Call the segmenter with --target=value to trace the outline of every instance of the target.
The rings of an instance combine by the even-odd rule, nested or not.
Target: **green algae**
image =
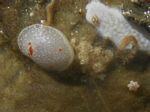
[[[8,2],[0,2],[0,12],[2,12],[0,15],[0,29],[2,29],[5,34],[0,34],[0,112],[121,112],[150,112],[150,101],[149,103],[150,95],[150,58],[147,54],[143,53],[139,53],[137,57],[125,66],[119,62],[113,64],[108,72],[104,73],[107,75],[105,80],[96,79],[90,76],[81,73],[80,68],[77,66],[67,71],[60,73],[55,73],[47,72],[38,66],[30,60],[21,54],[22,53],[18,50],[17,41],[17,36],[20,31],[26,26],[36,23],[40,23],[40,21],[46,19],[45,13],[45,9],[47,2],[46,0],[42,2],[38,2],[22,0],[12,0],[14,1],[5,0]],[[84,13],[82,14],[79,13],[79,9],[82,9],[85,13],[85,6],[87,2],[86,0],[61,0],[56,11],[54,24],[56,28],[57,28],[64,32],[66,36],[70,39],[74,37],[79,38],[85,38],[89,39],[97,35],[94,28],[85,21],[84,17]],[[138,92],[134,93],[128,90],[127,85],[130,80],[138,81],[141,86]],[[36,12],[34,16],[30,17],[30,11]],[[113,1],[113,4],[119,3]],[[73,31],[74,35],[70,35]],[[126,58],[125,56],[122,58]]]

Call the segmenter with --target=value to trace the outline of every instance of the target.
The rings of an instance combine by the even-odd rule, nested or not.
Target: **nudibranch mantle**
[[[48,69],[46,70],[62,71],[66,69],[67,69],[74,59],[74,52],[69,42],[65,36],[62,32],[52,27],[43,25],[41,24],[34,24],[23,29],[20,33],[18,37],[18,46],[22,53],[30,58],[35,62],[42,67]]]
[[[146,35],[147,37],[142,33],[138,31],[126,20],[122,14],[121,10],[120,10],[116,8],[109,7],[104,4],[98,0],[91,0],[86,6],[86,11],[87,9],[86,15],[86,19],[87,21],[95,26],[100,34],[103,38],[107,38],[109,37],[115,44],[118,47],[121,42],[126,36],[131,35],[135,37],[138,43],[140,49],[143,50],[150,52],[150,40],[148,40],[148,39],[150,35]],[[97,20],[99,24],[95,25],[93,20]]]

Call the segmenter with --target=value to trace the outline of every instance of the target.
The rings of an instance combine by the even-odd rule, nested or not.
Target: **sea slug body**
[[[74,52],[69,42],[65,36],[62,32],[52,27],[39,24],[34,24],[23,29],[19,35],[18,38],[18,45],[22,53],[30,58],[39,65],[44,68],[48,70],[58,71],[62,71],[68,68],[69,66],[72,62],[74,58]]]
[[[108,38],[114,42],[117,47],[119,47],[120,44],[123,39],[128,36],[134,36],[138,43],[138,45],[141,50],[148,51],[149,54],[150,52],[150,35],[148,34],[144,34],[140,32],[136,29],[126,20],[122,14],[121,10],[120,10],[116,8],[109,7],[102,3],[98,0],[91,0],[86,6],[86,11],[87,9],[86,16],[86,20],[90,23],[94,25],[97,29],[97,30],[103,38]],[[99,25],[95,25],[93,22],[93,17],[97,17],[98,18],[100,22]]]

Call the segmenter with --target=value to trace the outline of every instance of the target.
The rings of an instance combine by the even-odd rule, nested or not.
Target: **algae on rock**
[[[3,36],[0,35],[0,103],[0,111],[3,112],[130,112],[150,112],[150,89],[149,85],[150,79],[150,58],[146,55],[143,54],[141,55],[125,66],[119,63],[113,65],[110,71],[103,73],[108,75],[103,81],[92,77],[82,73],[80,68],[78,64],[66,71],[61,73],[57,73],[47,72],[25,57],[20,53],[16,44],[17,36],[23,27],[27,26],[31,24],[40,23],[40,20],[45,20],[46,18],[45,13],[38,13],[38,11],[45,12],[45,8],[48,0],[40,0],[46,2],[32,2],[35,0],[13,0],[13,2],[9,0],[5,0],[6,2],[0,1],[0,7],[2,14],[0,20],[3,32],[7,37],[8,41],[5,44]],[[97,44],[97,33],[93,27],[86,22],[84,18],[85,6],[89,0],[59,0],[58,7],[54,19],[54,23],[55,27],[63,31],[70,41],[72,38],[81,39],[81,43],[86,37],[86,42],[92,42],[88,45],[93,45],[95,39]],[[130,80],[137,80],[141,86],[139,92],[135,93],[130,92],[126,86]],[[30,13],[31,9],[35,9],[36,13],[32,18],[29,13]],[[26,8],[29,9],[26,13]],[[32,4],[28,5],[30,1]],[[14,19],[17,18],[18,22]]]

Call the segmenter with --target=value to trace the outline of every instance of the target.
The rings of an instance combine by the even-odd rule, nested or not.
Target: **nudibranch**
[[[34,24],[23,29],[20,33],[18,37],[18,45],[22,53],[30,58],[39,65],[44,68],[48,70],[58,71],[62,71],[68,68],[71,63],[73,62],[74,56],[74,52],[69,42],[63,33],[55,28],[53,28],[53,27],[40,24]]]
[[[107,6],[104,4],[99,0],[91,0],[86,6],[86,11],[87,9],[86,16],[86,20],[90,23],[94,25],[97,29],[97,30],[103,38],[108,38],[113,41],[118,48],[123,47],[128,47],[128,44],[132,44],[134,48],[134,45],[140,49],[145,51],[149,51],[147,52],[150,53],[150,36],[148,33],[147,35],[140,32],[136,29],[126,20],[122,14],[121,10]]]
[[[47,19],[46,23],[44,23],[45,25],[40,24],[36,24],[28,26],[21,31],[18,37],[18,46],[22,53],[30,58],[36,63],[42,67],[48,70],[55,71],[62,71],[67,69],[72,63],[74,59],[74,52],[72,47],[65,35],[59,30],[51,26],[47,26],[53,24],[53,19],[56,5],[58,0],[51,0],[51,1],[47,6],[46,13],[47,11]]]

